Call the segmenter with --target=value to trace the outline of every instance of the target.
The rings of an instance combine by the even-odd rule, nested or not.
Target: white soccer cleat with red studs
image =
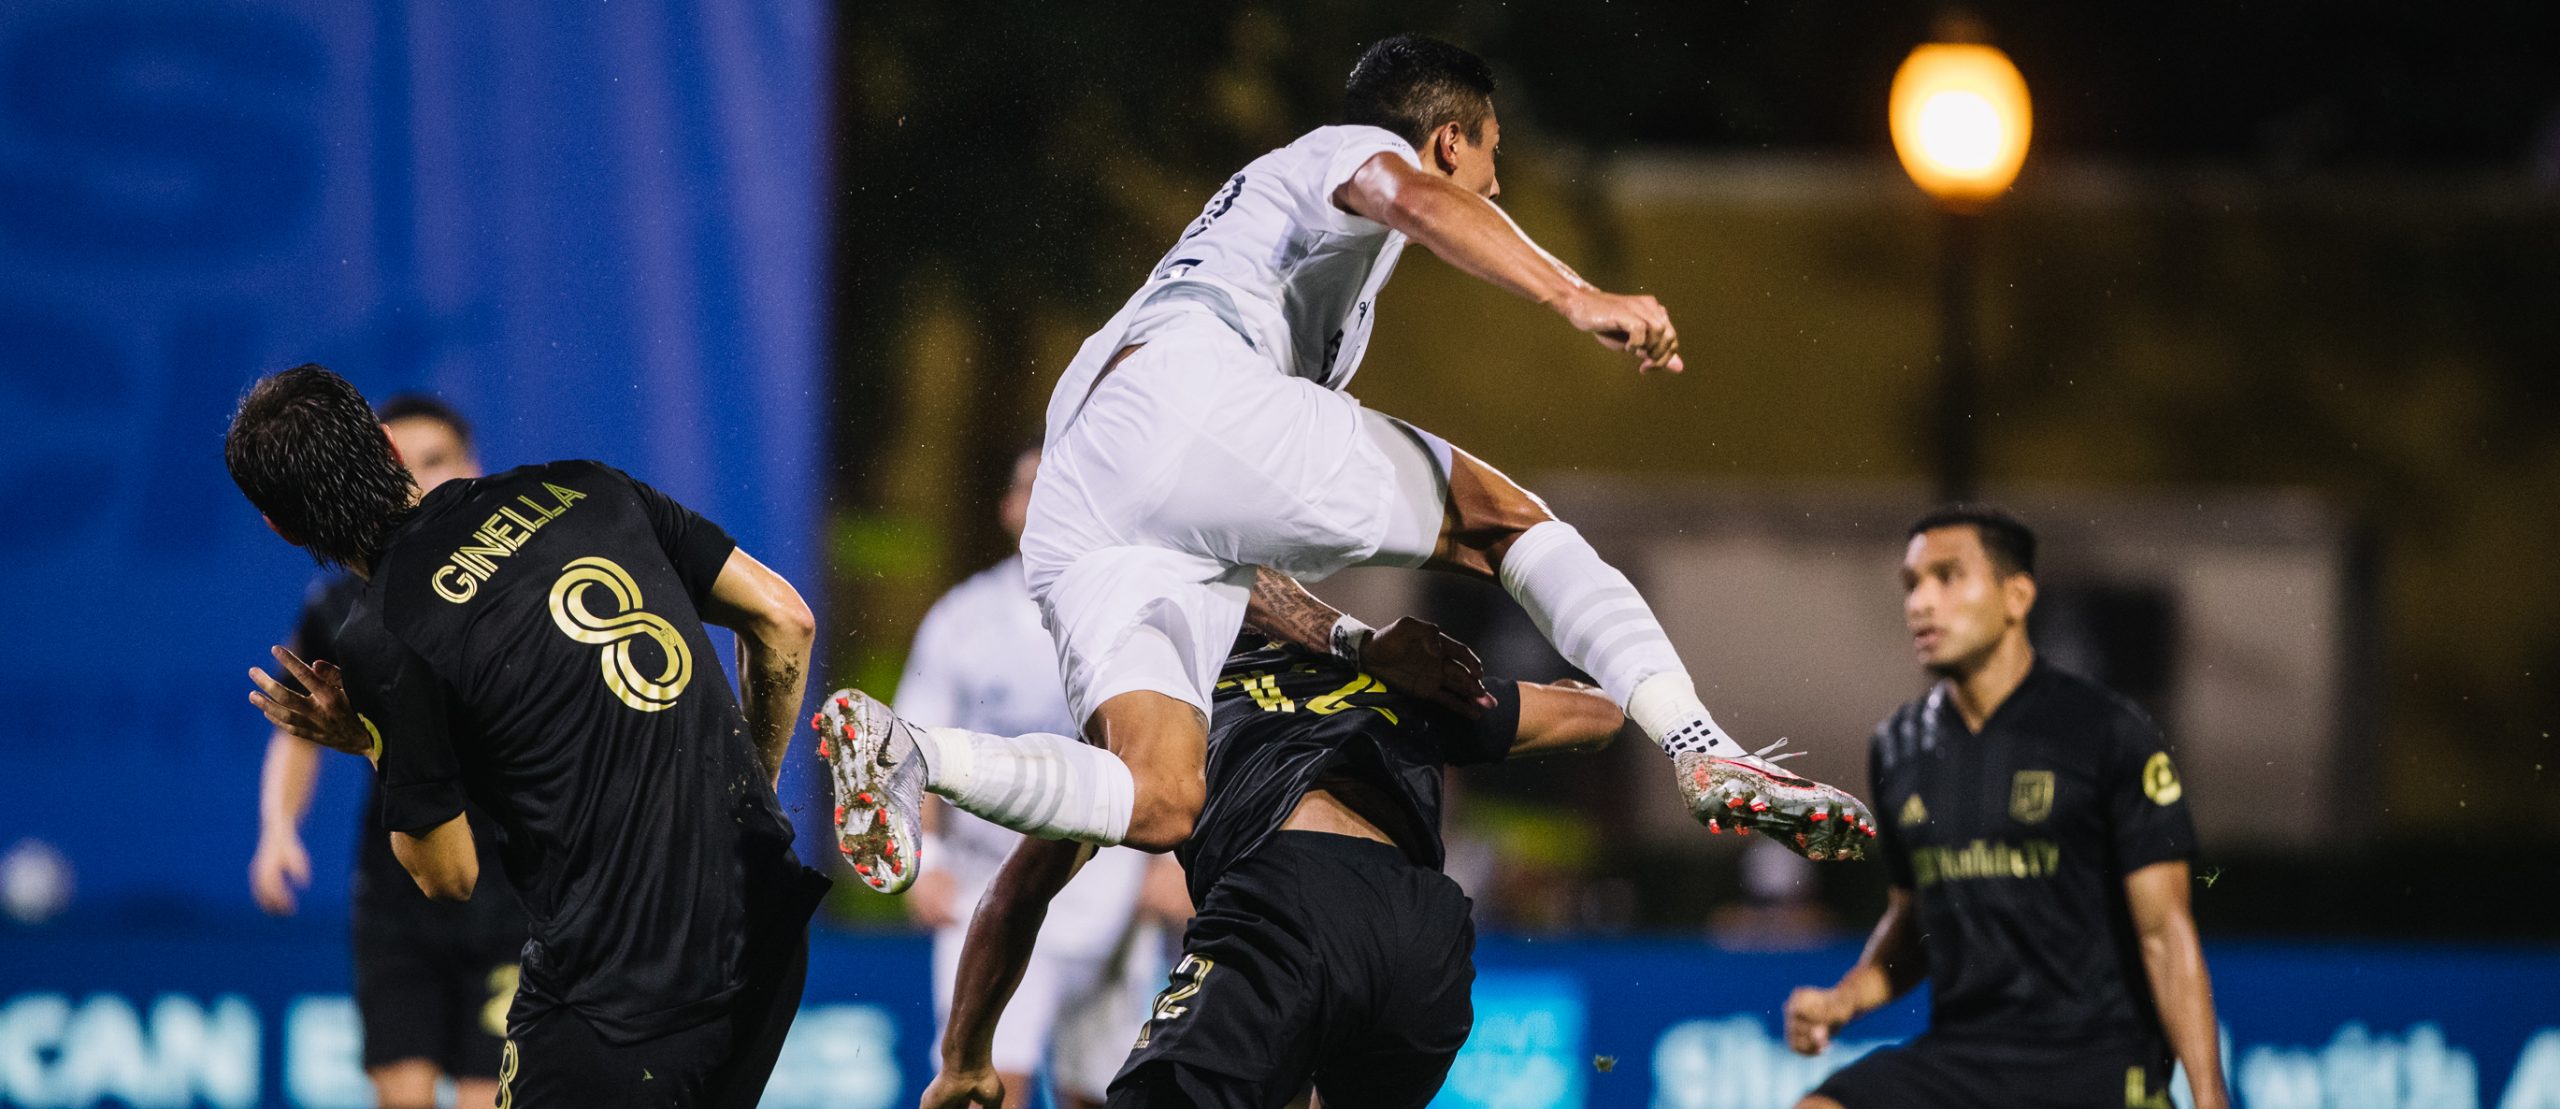
[[[832,693],[811,722],[819,735],[817,753],[829,766],[835,797],[836,846],[860,879],[877,892],[902,893],[917,877],[926,776],[913,726],[897,718],[886,705],[856,689]]]
[[[1692,814],[1713,834],[1763,832],[1797,853],[1815,861],[1862,859],[1866,843],[1877,835],[1873,818],[1864,804],[1846,791],[1789,773],[1776,766],[1776,759],[1763,757],[1786,741],[1782,740],[1753,755],[1727,758],[1691,752],[1674,756],[1679,788]]]

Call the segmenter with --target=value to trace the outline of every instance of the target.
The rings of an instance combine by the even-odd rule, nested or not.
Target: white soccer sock
[[[1007,737],[955,728],[917,729],[928,776],[928,789],[966,811],[1025,834],[1111,846],[1125,839],[1134,813],[1135,781],[1125,764],[1108,750],[1057,734],[1037,733]]]
[[[1513,541],[1500,564],[1500,583],[1526,610],[1538,628],[1569,662],[1592,676],[1650,737],[1672,754],[1695,749],[1728,756],[1745,753],[1709,716],[1655,615],[1624,574],[1607,564],[1573,526],[1553,520],[1532,526]]]

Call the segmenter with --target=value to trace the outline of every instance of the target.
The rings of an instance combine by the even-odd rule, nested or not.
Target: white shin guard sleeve
[[[1573,665],[1591,675],[1650,737],[1674,753],[1693,748],[1724,754],[1740,750],[1714,723],[1696,697],[1681,662],[1653,612],[1625,575],[1605,562],[1573,526],[1552,519],[1529,528],[1512,542],[1499,567],[1500,584],[1518,601],[1555,648]]]
[[[943,757],[926,759],[934,774],[929,788],[959,808],[1010,829],[1032,835],[1109,846],[1119,844],[1127,834],[1134,813],[1135,785],[1128,767],[1108,750],[1062,735],[1042,732],[1010,737],[951,728],[930,728],[928,741]]]

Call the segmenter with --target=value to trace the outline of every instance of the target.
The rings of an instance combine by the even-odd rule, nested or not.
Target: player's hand
[[[1002,1104],[1004,1093],[1003,1084],[991,1066],[957,1069],[947,1065],[937,1074],[919,1101],[919,1109],[961,1109],[968,1106],[997,1107]]]
[[[1427,699],[1473,719],[1496,703],[1482,682],[1483,665],[1474,652],[1427,621],[1405,616],[1374,633],[1360,653],[1362,669],[1397,692]]]
[[[1579,290],[1561,306],[1565,317],[1577,329],[1595,336],[1604,346],[1636,356],[1640,372],[1666,371],[1678,374],[1686,368],[1679,354],[1678,335],[1662,305],[1653,296],[1612,294],[1588,287]]]
[[[1787,1041],[1791,1049],[1802,1055],[1815,1055],[1826,1049],[1835,1033],[1856,1015],[1853,1004],[1840,990],[1801,986],[1789,996],[1784,1008],[1784,1019]]]
[[[938,930],[959,921],[956,879],[947,868],[929,864],[920,873],[903,896],[904,906],[911,921],[924,928]]]
[[[338,667],[326,661],[306,663],[282,645],[271,648],[278,663],[304,687],[298,692],[256,667],[248,672],[258,690],[248,698],[275,726],[295,736],[335,750],[361,755],[371,753],[372,739],[359,724],[345,691],[343,676]]]
[[[308,887],[310,867],[306,849],[298,836],[288,832],[262,834],[251,862],[250,877],[253,894],[260,907],[269,914],[280,916],[290,915],[298,909],[295,891]]]

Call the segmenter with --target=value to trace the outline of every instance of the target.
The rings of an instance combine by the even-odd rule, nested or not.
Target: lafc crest
[[[1904,827],[1910,827],[1926,823],[1929,819],[1929,814],[1919,794],[1914,793],[1903,806],[1898,818],[1898,823]]]
[[[2055,790],[2054,773],[2049,770],[2026,770],[2017,772],[2014,777],[2009,809],[2012,818],[2021,823],[2041,823],[2051,815]]]

